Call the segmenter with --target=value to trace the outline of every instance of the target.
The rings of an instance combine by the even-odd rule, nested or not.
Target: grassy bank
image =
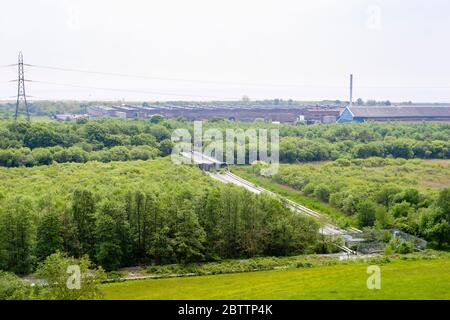
[[[367,290],[366,282],[368,277],[367,266],[374,264],[374,260],[361,261],[357,263],[347,263],[306,268],[265,271],[256,272],[173,278],[153,280],[143,280],[105,284],[102,288],[106,299],[450,299],[450,260],[448,256],[434,259],[398,258],[384,261],[380,259],[377,264],[381,269],[381,290]]]

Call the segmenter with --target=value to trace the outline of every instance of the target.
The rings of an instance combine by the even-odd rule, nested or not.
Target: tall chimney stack
[[[350,105],[348,106],[352,107],[353,103],[353,74],[350,74]]]

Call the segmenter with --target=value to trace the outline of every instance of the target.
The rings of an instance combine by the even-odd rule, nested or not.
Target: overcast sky
[[[308,1],[290,0],[129,0],[125,1],[99,0],[2,0],[0,6],[0,66],[16,62],[18,51],[22,49],[26,63],[37,65],[146,76],[150,78],[119,77],[33,68],[26,67],[26,77],[32,80],[62,84],[96,87],[91,89],[41,83],[27,83],[27,93],[37,98],[72,99],[183,100],[239,99],[246,94],[252,99],[279,98],[305,100],[348,99],[348,76],[353,72],[355,79],[354,98],[398,101],[433,102],[450,102],[450,1],[446,0],[312,0]],[[17,77],[16,68],[0,68],[0,99],[14,95],[17,90],[14,83],[4,82]],[[118,91],[102,90],[98,88],[112,88]]]

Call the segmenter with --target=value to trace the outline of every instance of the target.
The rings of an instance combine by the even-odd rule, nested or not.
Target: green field
[[[249,273],[244,273],[151,280],[141,280],[106,284],[102,286],[106,299],[446,299],[450,299],[450,258],[440,258],[429,260],[394,260],[385,264],[378,264],[381,269],[381,290],[369,290],[365,284],[369,276],[366,272],[369,263],[354,263],[315,267],[311,268],[253,272]]]

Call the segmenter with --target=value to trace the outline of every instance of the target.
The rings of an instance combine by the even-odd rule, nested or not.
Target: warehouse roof
[[[352,113],[353,117],[370,118],[376,118],[399,117],[450,117],[450,106],[393,106],[377,107],[349,107],[349,111]]]

